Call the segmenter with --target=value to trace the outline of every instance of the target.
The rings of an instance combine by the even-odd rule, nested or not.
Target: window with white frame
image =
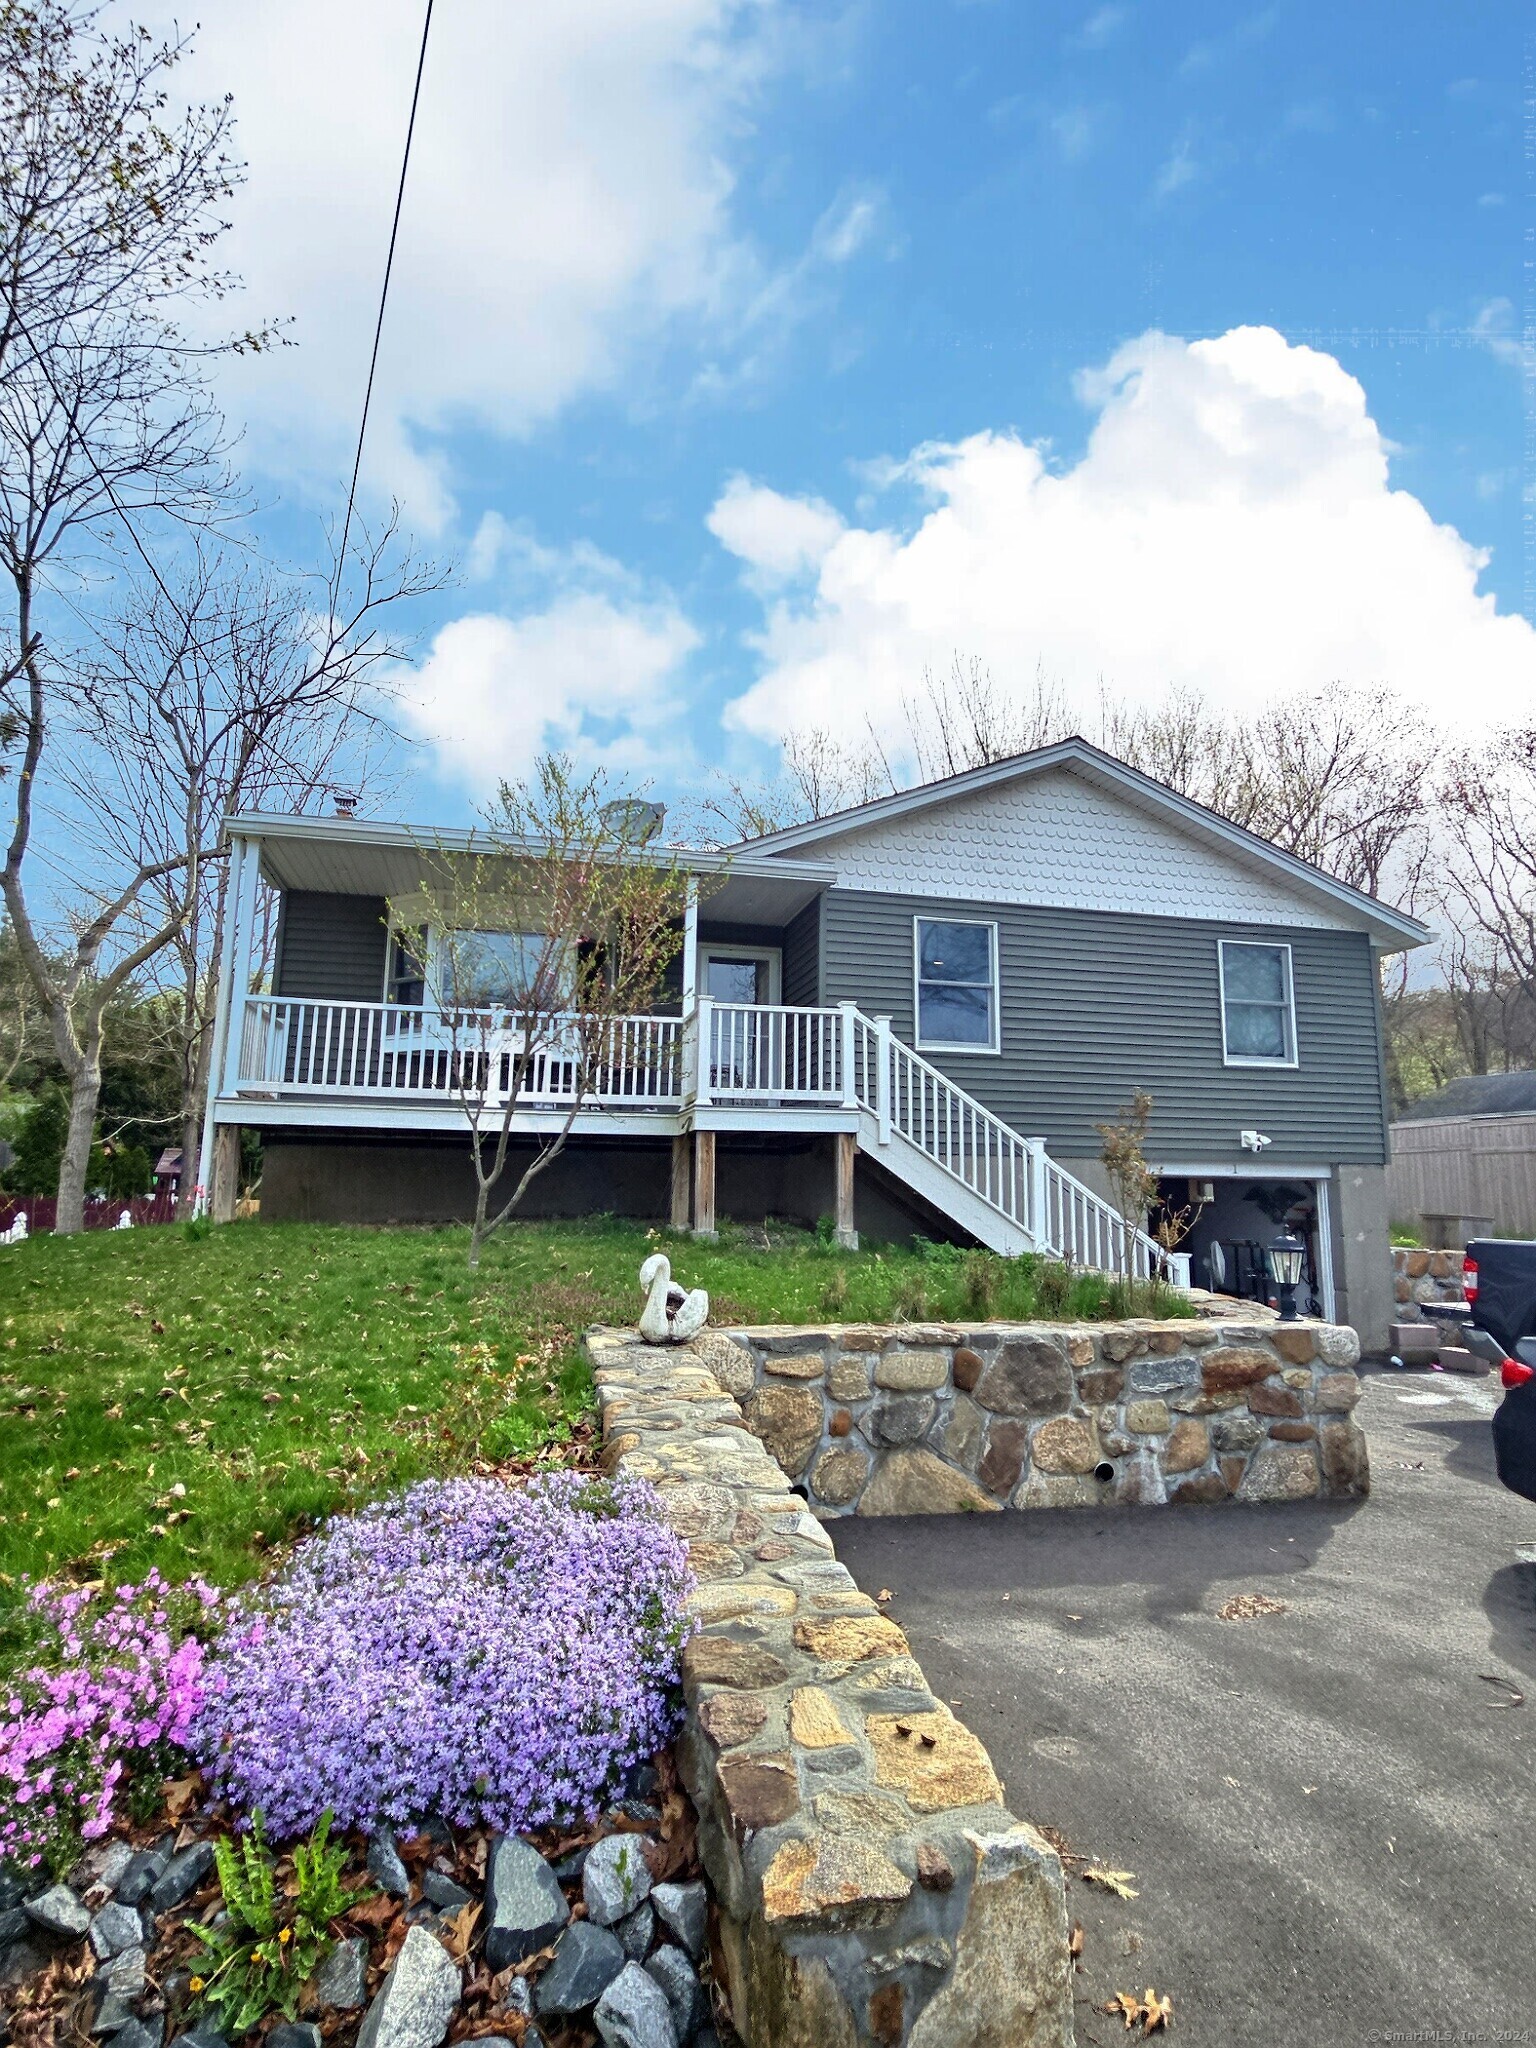
[[[1297,1064],[1291,953],[1289,945],[1220,941],[1219,952],[1224,1051],[1226,1064],[1292,1066]]]
[[[541,1011],[568,1003],[574,993],[577,949],[573,944],[539,935],[471,930],[443,931],[438,940],[438,967],[444,1003],[450,1008],[520,1007],[531,1004]]]
[[[999,1043],[998,963],[997,926],[989,922],[919,918],[914,919],[916,1045],[923,1050],[997,1051]]]

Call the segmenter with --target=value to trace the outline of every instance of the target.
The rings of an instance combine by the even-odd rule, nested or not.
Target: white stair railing
[[[875,1115],[880,1145],[895,1132],[1016,1227],[1038,1247],[1086,1269],[1148,1278],[1165,1270],[1164,1250],[1146,1232],[1130,1227],[1115,1208],[1050,1159],[1041,1140],[1025,1138],[889,1032],[889,1021],[856,1015],[855,1078],[859,1105]]]

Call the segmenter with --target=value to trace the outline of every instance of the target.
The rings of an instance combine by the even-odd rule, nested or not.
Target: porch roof
[[[262,879],[281,889],[379,897],[403,897],[431,879],[431,864],[438,854],[494,852],[497,842],[484,829],[418,829],[392,822],[251,812],[234,814],[225,821],[228,834],[259,842]],[[828,862],[661,847],[655,850],[686,872],[714,880],[704,912],[711,921],[770,927],[783,925],[837,880],[836,866]]]

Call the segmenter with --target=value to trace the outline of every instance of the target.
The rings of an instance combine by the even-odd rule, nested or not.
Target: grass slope
[[[428,1473],[545,1454],[566,1456],[589,1417],[591,1388],[575,1342],[586,1323],[631,1321],[638,1311],[637,1265],[658,1244],[670,1250],[679,1279],[711,1290],[716,1322],[1040,1314],[1099,1314],[1116,1304],[1102,1282],[1077,1279],[1069,1302],[1055,1299],[1033,1262],[942,1250],[836,1253],[805,1233],[728,1233],[714,1246],[600,1220],[594,1223],[515,1225],[491,1241],[477,1276],[466,1269],[467,1231],[238,1224],[200,1236],[172,1227],[35,1239],[0,1254],[0,1582],[62,1570],[135,1578],[153,1561],[175,1579],[194,1571],[226,1585],[261,1571],[265,1554],[315,1517]]]

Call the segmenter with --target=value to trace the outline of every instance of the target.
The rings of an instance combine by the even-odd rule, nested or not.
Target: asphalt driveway
[[[1497,1385],[1428,1374],[1372,1374],[1358,1415],[1369,1433],[1375,1490],[1366,1504],[845,1521],[834,1528],[837,1551],[867,1592],[885,1589],[932,1682],[988,1744],[1015,1812],[1049,1828],[1071,1851],[1132,1873],[1138,1898],[1124,1902],[1073,1875],[1068,1908],[1086,1931],[1076,2019],[1079,2044],[1125,2042],[1122,2023],[1095,2010],[1117,1991],[1154,1987],[1174,2000],[1177,2039],[1193,2044],[1362,2043],[1409,2039],[1536,2039],[1536,1510],[1496,1484],[1488,1428]],[[1216,1610],[1245,1592],[1285,1602],[1284,1612],[1223,1621]]]

